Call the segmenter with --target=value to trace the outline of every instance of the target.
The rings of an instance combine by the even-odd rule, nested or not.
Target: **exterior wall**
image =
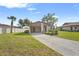
[[[47,25],[43,24],[42,22],[41,24],[41,33],[44,33],[48,31],[48,29]]]
[[[35,32],[41,32],[41,27],[36,27],[35,30]]]
[[[7,28],[6,31],[6,33],[10,33],[10,28]]]
[[[0,35],[2,32],[2,28],[0,28]]]
[[[32,26],[31,28],[31,32],[41,32],[41,27],[37,26]]]
[[[70,27],[63,27],[62,30],[71,30]]]
[[[79,27],[77,27],[77,30],[79,30]]]
[[[10,28],[2,27],[0,29],[0,34],[6,33],[10,33]],[[13,28],[13,32],[12,30],[13,33],[20,32],[25,32],[23,31],[28,30],[30,29],[25,29],[17,28]]]
[[[77,26],[72,26],[72,30],[71,27],[63,27],[62,30],[66,30],[75,31],[79,31],[79,27],[78,26],[76,27]]]
[[[37,22],[39,23],[32,23],[30,27],[30,32],[41,32],[41,23]]]
[[[25,29],[17,28],[13,28],[13,32],[25,32],[23,31],[28,30],[30,29]]]
[[[78,30],[79,32],[79,27],[73,27],[74,28],[71,30],[76,31]]]
[[[6,33],[7,28],[6,27],[2,27],[2,33]]]
[[[43,23],[41,23],[41,33],[43,33]]]
[[[43,33],[47,32],[47,26],[43,26]]]

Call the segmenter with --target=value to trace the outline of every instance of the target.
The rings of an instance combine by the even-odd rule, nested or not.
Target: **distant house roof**
[[[64,23],[63,26],[79,26],[79,22],[67,22],[69,23]]]
[[[0,27],[4,27],[8,28],[12,26],[5,24],[0,24]],[[19,28],[17,26],[13,26],[13,28]]]

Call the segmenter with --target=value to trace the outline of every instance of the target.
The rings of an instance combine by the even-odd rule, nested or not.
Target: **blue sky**
[[[28,18],[32,21],[37,21],[42,20],[40,19],[44,16],[42,15],[46,15],[48,13],[55,13],[57,18],[58,18],[58,26],[61,26],[63,23],[68,22],[79,22],[79,4],[77,3],[32,3],[24,4],[22,3],[21,5],[19,4],[20,5],[16,4],[11,5],[13,4],[9,5],[11,4],[3,4],[1,5],[0,3],[0,23],[5,24],[10,24],[10,20],[7,19],[7,16],[13,16],[11,15],[16,16],[17,19],[14,23],[14,25],[17,25],[18,23],[18,19],[23,18]]]

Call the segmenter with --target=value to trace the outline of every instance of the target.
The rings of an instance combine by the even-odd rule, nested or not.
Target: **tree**
[[[46,14],[48,15],[44,15],[44,18],[43,16],[42,20],[45,24],[46,22],[49,27],[50,25],[50,29],[54,30],[55,28],[55,23],[57,22],[58,18],[55,17],[55,13],[51,14],[51,13]]]
[[[19,19],[19,21],[18,21],[21,28],[25,25],[24,24],[23,19]]]
[[[19,19],[19,22],[18,20],[20,27],[26,26],[30,26],[31,21],[27,18],[25,19]]]
[[[58,18],[55,17],[55,14],[49,14],[48,18],[49,17],[48,19],[50,27],[50,28],[54,30],[56,26],[55,27],[57,20],[58,22]]]
[[[27,18],[25,19],[24,20],[24,25],[26,26],[30,26],[30,22],[31,23],[29,19]]]
[[[44,23],[48,23],[47,18],[47,16],[45,14],[42,19],[43,24]]]
[[[8,16],[7,18],[11,20],[11,28],[10,33],[12,33],[13,27],[13,21],[17,20],[16,19],[16,17],[14,16]]]

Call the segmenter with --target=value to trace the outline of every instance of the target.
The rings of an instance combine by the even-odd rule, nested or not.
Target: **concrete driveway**
[[[54,36],[51,36],[39,33],[32,33],[32,36],[36,38],[36,39],[49,47],[54,50],[60,53],[65,56],[79,56],[79,42],[65,39]]]

